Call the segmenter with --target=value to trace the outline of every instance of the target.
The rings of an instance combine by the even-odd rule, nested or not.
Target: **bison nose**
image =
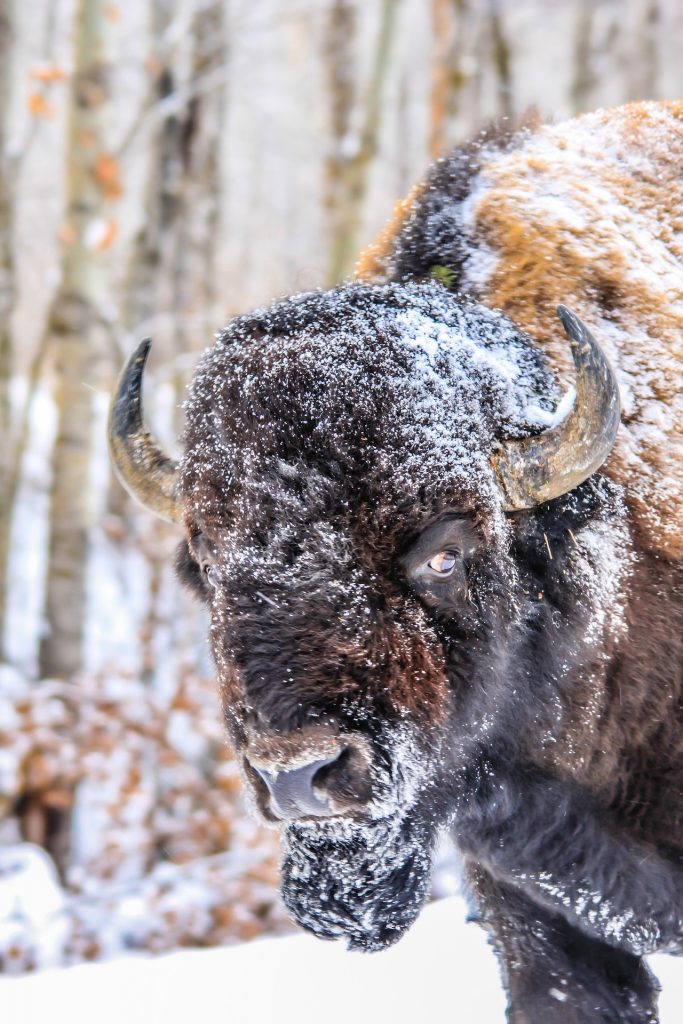
[[[250,766],[264,782],[269,792],[272,810],[278,817],[288,820],[309,816],[322,817],[330,816],[336,813],[332,808],[322,792],[316,792],[315,779],[319,771],[335,763],[341,755],[336,755],[316,760],[293,769],[280,771],[269,771],[250,763]]]

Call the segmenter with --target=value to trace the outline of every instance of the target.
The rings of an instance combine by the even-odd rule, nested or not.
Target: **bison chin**
[[[346,938],[350,950],[374,951],[384,949],[398,940],[418,916],[428,892],[435,835],[436,830],[408,817],[362,823],[335,819],[325,823],[289,824],[283,835],[282,893],[285,904],[297,922],[320,938],[331,939]]]

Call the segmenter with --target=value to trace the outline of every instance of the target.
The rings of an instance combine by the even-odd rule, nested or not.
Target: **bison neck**
[[[623,823],[646,840],[683,851],[683,605],[683,564],[640,552],[630,583],[626,619],[628,628],[599,673],[594,670],[572,681],[572,699],[561,728],[541,751],[533,736],[528,751],[531,760],[558,776],[590,790],[601,804],[608,806]]]

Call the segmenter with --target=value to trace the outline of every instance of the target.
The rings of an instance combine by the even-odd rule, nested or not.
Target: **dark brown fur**
[[[459,232],[459,210],[476,178],[499,158],[515,160],[542,130],[531,127],[497,145],[493,136],[437,165],[385,256],[394,283],[350,285],[328,293],[297,297],[231,323],[197,372],[190,399],[181,484],[189,538],[179,555],[180,574],[210,603],[212,643],[230,730],[261,811],[268,812],[268,794],[253,765],[279,771],[348,742],[347,757],[320,781],[339,817],[288,822],[284,829],[283,892],[295,918],[322,937],[345,937],[354,948],[379,949],[399,937],[414,919],[426,894],[431,853],[439,828],[449,827],[466,861],[474,904],[500,955],[514,1024],[643,1024],[656,1020],[656,984],[643,966],[643,954],[683,949],[683,580],[672,523],[657,513],[648,529],[641,483],[653,464],[631,463],[633,476],[606,467],[570,493],[527,511],[503,516],[489,459],[498,441],[539,430],[523,411],[534,403],[547,414],[559,400],[557,379],[543,349],[509,321],[426,279],[440,265],[465,286],[472,239]],[[410,568],[432,533],[457,552],[457,573],[444,584]],[[449,334],[465,361],[419,362],[420,334],[433,322]],[[518,368],[512,384],[488,357],[503,347]],[[595,290],[555,299],[596,303]],[[603,317],[615,318],[615,289]]]

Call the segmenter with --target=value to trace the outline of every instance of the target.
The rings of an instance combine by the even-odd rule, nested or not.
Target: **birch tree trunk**
[[[430,159],[435,159],[442,155],[445,149],[445,134],[448,111],[448,104],[454,70],[452,58],[452,32],[454,21],[452,0],[431,0],[432,28],[434,43],[434,52],[431,63],[431,80],[429,114],[429,136],[428,147]]]
[[[507,116],[513,115],[511,67],[510,66],[511,52],[502,22],[499,0],[489,0],[489,16],[490,24],[492,65],[495,73],[498,106],[501,113]]]
[[[225,105],[225,66],[227,54],[224,3],[214,2],[201,5],[192,19],[188,80],[183,80],[174,67],[171,52],[157,52],[153,56],[156,80],[156,103],[168,103],[169,110],[152,136],[145,192],[145,221],[133,240],[123,318],[133,332],[147,319],[161,312],[170,314],[175,354],[186,354],[190,340],[187,335],[188,311],[198,307],[207,330],[214,331],[216,310],[206,308],[215,305],[215,262],[222,190],[219,156]],[[152,0],[151,23],[153,37],[158,38],[175,13],[174,0]]]
[[[130,257],[123,309],[124,324],[134,331],[157,311],[160,279],[163,275],[163,261],[169,222],[173,220],[176,203],[173,184],[177,177],[176,164],[177,139],[180,132],[177,114],[172,109],[150,135],[150,153],[144,194],[145,218],[133,240]],[[160,104],[168,101],[177,87],[169,49],[153,49],[150,63],[154,79],[151,102]],[[150,27],[153,40],[161,39],[165,28],[172,19],[175,11],[173,0],[152,0],[150,7]]]
[[[10,479],[12,461],[10,383],[12,368],[12,346],[10,321],[14,302],[13,207],[11,192],[11,172],[7,138],[10,106],[13,29],[12,0],[1,0],[0,5],[0,661],[4,655],[4,642],[7,598],[7,572],[9,553],[9,539],[12,513]]]
[[[327,285],[335,285],[351,271],[357,252],[362,211],[373,161],[376,152],[384,87],[389,66],[389,58],[396,24],[397,6],[394,0],[382,0],[380,21],[369,82],[363,105],[361,127],[355,151],[348,152],[349,139],[342,134],[349,119],[348,105],[350,101],[348,87],[344,82],[344,64],[348,59],[348,52],[343,39],[344,26],[353,24],[353,14],[346,3],[339,0],[333,8],[328,39],[328,58],[331,62],[332,114],[333,131],[336,137],[336,153],[328,163],[328,192],[327,205],[331,215],[331,254]]]
[[[119,195],[117,168],[105,148],[104,130],[108,109],[107,67],[105,61],[107,0],[78,0],[75,16],[74,67],[68,129],[67,221],[62,232],[63,244],[60,284],[51,306],[46,329],[54,357],[59,428],[53,454],[46,606],[47,634],[41,642],[39,662],[41,675],[69,678],[81,667],[89,529],[89,480],[93,439],[92,385],[102,346],[101,310],[105,292],[104,256],[112,227],[107,205]]]
[[[155,104],[168,104],[169,110],[152,135],[145,191],[146,219],[134,238],[129,265],[124,321],[131,331],[140,334],[140,325],[159,314],[168,314],[170,343],[161,349],[172,362],[176,417],[173,427],[176,435],[182,427],[180,411],[186,376],[181,369],[182,357],[195,347],[197,328],[207,340],[217,325],[214,263],[220,219],[222,187],[219,160],[221,132],[224,117],[227,46],[223,2],[211,2],[197,8],[192,19],[185,80],[174,65],[182,63],[169,47],[153,54]],[[176,537],[175,532],[151,522],[137,534],[149,567],[149,611],[140,631],[142,676],[148,682],[154,674],[156,635],[162,619],[159,610],[163,578]],[[161,39],[163,30],[177,14],[177,0],[153,0],[150,8],[152,39]],[[118,481],[112,478],[110,509],[121,513],[128,502]],[[191,312],[199,312],[194,324]]]
[[[197,225],[194,231],[194,286],[195,304],[198,308],[202,341],[212,336],[219,322],[216,318],[223,315],[222,299],[216,292],[217,276],[216,261],[225,184],[220,159],[228,97],[227,70],[230,57],[230,42],[227,35],[226,0],[215,0],[197,10],[194,20],[195,43],[193,61],[193,77],[195,85],[192,114],[195,124],[191,148],[186,162],[189,192],[186,203],[185,220]]]
[[[331,263],[329,271],[329,282],[336,283],[340,275],[338,250],[345,230],[350,170],[354,159],[350,146],[355,95],[354,80],[357,73],[355,50],[357,43],[357,9],[351,0],[333,0],[328,13],[324,45],[325,68],[327,73],[330,102],[330,135],[325,166],[324,200],[328,221],[331,244]]]

